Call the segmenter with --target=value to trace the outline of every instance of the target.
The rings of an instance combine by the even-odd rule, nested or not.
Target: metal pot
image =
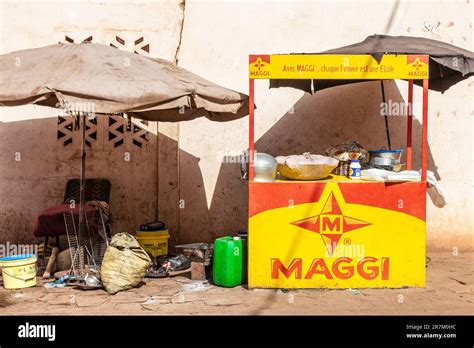
[[[256,153],[254,157],[254,182],[271,182],[275,181],[277,168],[277,162],[275,158],[270,155],[263,153]]]
[[[379,150],[373,150],[369,151],[370,156],[371,160],[373,158],[382,158],[391,159],[397,161],[398,163],[400,162],[403,151],[404,150],[386,150],[383,149]]]
[[[370,165],[371,164],[382,166],[390,166],[399,164],[399,160],[391,159],[392,158],[376,157],[371,157],[370,161]]]
[[[277,167],[277,163],[276,159],[272,156],[264,153],[255,152],[254,157],[254,182],[274,182],[276,177]],[[241,173],[243,179],[248,179],[249,165],[249,156],[247,151],[242,157],[241,166]]]

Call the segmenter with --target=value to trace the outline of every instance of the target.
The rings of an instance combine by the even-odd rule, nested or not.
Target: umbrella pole
[[[82,243],[84,235],[84,218],[85,184],[85,170],[86,150],[85,148],[86,144],[85,140],[86,130],[86,117],[85,113],[82,117],[82,125],[81,134],[82,132],[81,141],[81,157],[80,180],[80,196],[79,219],[78,247],[80,264],[79,266],[81,273],[84,268],[84,260],[83,247]]]
[[[391,150],[391,143],[389,127],[388,120],[388,116],[386,112],[384,115],[386,133],[387,141],[389,150]],[[386,105],[385,91],[384,88],[384,80],[380,80],[381,84],[381,88],[382,98],[383,105]],[[385,110],[387,109],[385,108],[384,108]]]

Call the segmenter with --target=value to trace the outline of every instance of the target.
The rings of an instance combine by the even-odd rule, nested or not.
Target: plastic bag
[[[421,171],[416,171],[412,170],[408,171],[394,172],[381,169],[374,168],[366,170],[362,170],[361,178],[362,180],[383,182],[388,182],[393,181],[397,182],[404,181],[421,181]],[[445,198],[441,190],[433,172],[427,170],[427,192],[433,203],[436,207],[441,208],[447,205]]]
[[[176,255],[176,256],[169,258],[170,267],[167,269],[171,272],[179,271],[187,269],[191,267],[191,263],[189,259],[185,256],[181,254]]]
[[[154,259],[154,263],[149,269],[146,275],[148,277],[155,278],[159,278],[166,277],[170,274],[167,272],[174,272],[183,270],[187,269],[191,267],[191,263],[189,259],[185,256],[181,254],[172,257],[164,256],[159,256]]]
[[[442,208],[447,205],[447,203],[443,194],[441,190],[438,182],[433,172],[429,171],[427,171],[427,192],[433,203],[436,207],[441,208]],[[420,170],[420,174],[421,176],[421,172]]]
[[[148,254],[140,246],[136,238],[128,233],[118,233],[112,237],[111,243],[106,251],[102,262],[101,273],[101,279],[105,289],[110,294],[114,294],[118,292],[132,288],[138,285],[144,277],[151,264],[151,260]]]
[[[140,231],[161,231],[166,229],[166,226],[164,222],[160,221],[154,221],[156,222],[151,222],[140,225],[139,230]]]
[[[66,281],[69,280],[81,280],[82,278],[81,276],[75,275],[64,275],[59,278],[52,282],[51,282],[44,284],[44,287],[47,288],[61,288],[66,286]]]
[[[365,162],[369,160],[369,155],[367,150],[360,145],[358,141],[349,141],[330,147],[325,150],[326,155],[337,159],[340,161],[348,161],[352,159],[358,159],[361,163]]]
[[[324,156],[307,153],[302,154],[304,155],[278,156],[276,159],[278,163],[278,167],[277,168],[279,173],[286,178],[296,180],[316,180],[328,177],[332,170],[337,167],[339,161],[333,158]]]

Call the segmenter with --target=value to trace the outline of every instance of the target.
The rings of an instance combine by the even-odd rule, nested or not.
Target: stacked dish
[[[382,169],[391,170],[389,171],[399,172],[404,164],[400,163],[403,150],[373,150],[369,151],[370,157],[370,163],[371,167]]]

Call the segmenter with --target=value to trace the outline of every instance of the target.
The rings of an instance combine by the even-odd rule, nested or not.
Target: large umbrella
[[[0,103],[7,106],[34,104],[56,107],[66,102],[70,107],[93,106],[95,113],[127,113],[134,117],[152,121],[169,121],[174,122],[192,119],[203,116],[215,121],[226,121],[242,117],[248,114],[248,96],[219,86],[165,60],[149,58],[117,49],[106,45],[89,43],[80,44],[59,44],[9,53],[0,56]]]
[[[87,43],[79,44],[60,44],[8,53],[0,56],[0,106],[15,106],[29,104],[35,104],[61,108],[70,114],[82,116],[82,141],[79,227],[79,239],[82,234],[84,221],[85,177],[85,142],[86,116],[91,115],[126,113],[130,116],[146,120],[175,122],[193,119],[199,117],[206,117],[214,121],[226,121],[239,118],[248,114],[248,96],[215,84],[165,60],[149,58],[117,49],[106,45]]]
[[[441,92],[445,91],[455,84],[469,77],[474,75],[474,53],[464,49],[440,41],[417,37],[378,35],[373,35],[358,43],[314,54],[361,55],[371,54],[379,63],[384,54],[396,54],[429,55],[429,89]],[[342,80],[307,80],[273,79],[270,83],[270,88],[287,87],[297,88],[310,93],[319,91],[327,88],[349,84],[365,82],[371,80],[358,80],[354,79]],[[387,139],[387,144],[390,150],[391,144],[387,114],[385,115],[385,124]],[[380,81],[381,87],[382,100],[385,104],[385,93],[383,80]],[[414,84],[421,85],[422,80],[414,80]]]
[[[429,68],[429,88],[436,91],[444,92],[452,86],[460,81],[465,79],[474,74],[474,53],[447,43],[435,40],[418,37],[395,36],[381,35],[373,35],[358,43],[314,54],[364,55],[369,54],[373,56],[377,61],[381,61],[383,54],[397,54],[430,55]],[[367,80],[270,80],[270,88],[281,87],[291,87],[300,89],[308,92],[317,91],[331,87],[353,83],[363,82]],[[421,84],[421,80],[415,80],[414,84]]]

